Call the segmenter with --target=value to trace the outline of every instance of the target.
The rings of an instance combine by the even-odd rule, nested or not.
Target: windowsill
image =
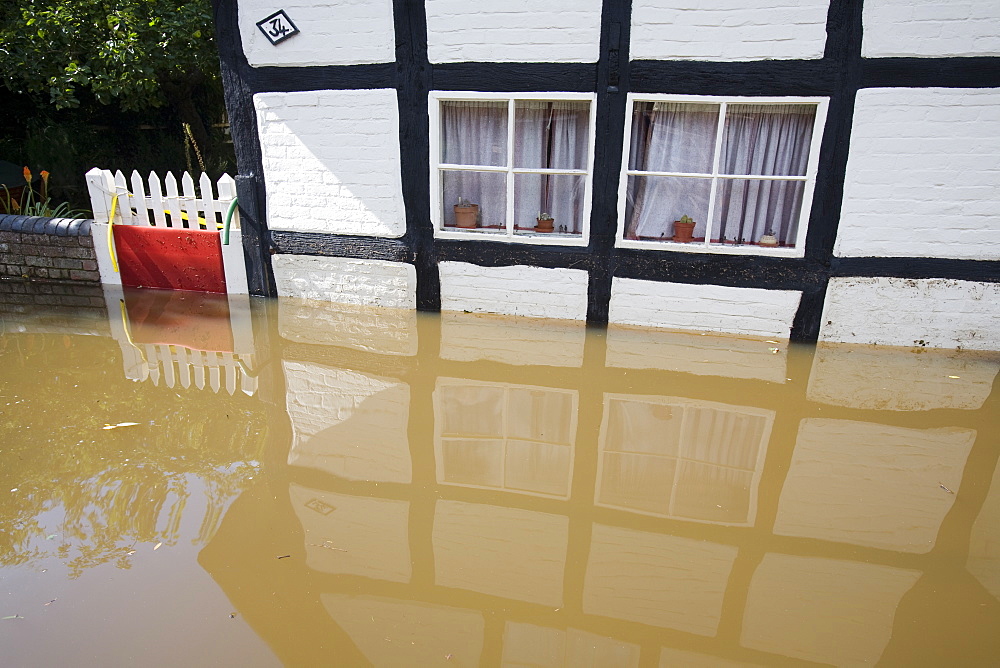
[[[696,238],[690,242],[675,242],[671,240],[633,239],[623,239],[619,238],[616,242],[615,247],[672,252],[741,255],[751,255],[781,257],[804,257],[804,251],[801,247],[785,246],[764,246],[757,244],[713,243],[706,245],[703,238]]]
[[[536,232],[531,228],[515,228],[513,235],[508,235],[505,227],[489,226],[473,228],[461,228],[448,226],[444,229],[435,229],[435,238],[468,240],[477,237],[490,241],[508,243],[523,243],[541,245],[555,245],[586,246],[588,242],[584,235],[557,231],[549,232]]]

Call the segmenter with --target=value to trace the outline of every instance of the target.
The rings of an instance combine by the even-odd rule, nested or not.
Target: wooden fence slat
[[[196,386],[200,389],[204,389],[206,380],[205,365],[206,362],[205,355],[202,351],[193,351],[196,357],[194,364],[194,381]]]
[[[234,358],[232,353],[223,353],[224,366],[225,370],[227,392],[232,396],[236,392],[237,386],[237,373],[238,365]]]
[[[158,227],[170,227],[163,212],[166,207],[162,194],[161,182],[159,177],[155,172],[151,171],[148,178],[150,190],[150,202],[154,220],[154,225]]]
[[[118,203],[116,209],[116,222],[120,224],[132,225],[134,222],[131,212],[132,203],[127,182],[123,173],[119,170],[113,175],[114,189],[114,193],[118,198]]]
[[[160,361],[164,375],[164,379],[168,388],[174,388],[176,383],[176,376],[171,353],[168,345],[157,345],[158,356],[157,356]]]
[[[182,209],[187,218],[186,226],[195,229],[200,229],[198,220],[199,216],[199,209],[194,186],[194,181],[189,173],[184,172],[181,179],[181,183],[183,195],[182,204]]]
[[[154,386],[158,386],[161,374],[157,360],[157,352],[155,347],[151,344],[144,344],[146,364],[145,365],[148,371],[148,375],[152,379]]]
[[[218,393],[221,387],[220,376],[220,363],[221,361],[218,352],[208,352],[209,383],[214,392]]]
[[[132,171],[130,180],[132,188],[132,192],[136,206],[137,220],[136,224],[146,226],[150,224],[149,219],[149,208],[147,200],[142,176],[138,173],[137,169]]]
[[[223,174],[218,181],[218,188],[220,213],[224,216],[227,209],[232,200],[236,197],[236,191],[235,182],[233,178],[227,174]],[[231,229],[240,229],[239,220],[239,213],[237,208],[234,214],[231,224]],[[224,222],[224,218],[221,222]]]
[[[94,220],[101,223],[107,222],[109,216],[111,201],[111,190],[114,185],[107,182],[108,172],[95,167],[87,172],[86,177]]]
[[[214,194],[211,180],[206,173],[202,172],[199,181],[199,188],[201,205],[204,209],[206,222],[206,230],[217,230],[217,214],[218,208]]]
[[[166,191],[166,208],[169,212],[169,226],[175,228],[188,227],[181,219],[181,209],[178,188],[176,179],[173,174],[168,172],[164,180]]]
[[[187,355],[187,349],[182,346],[170,346],[171,355],[177,360],[177,380],[185,390],[191,386],[191,368],[188,364]]]

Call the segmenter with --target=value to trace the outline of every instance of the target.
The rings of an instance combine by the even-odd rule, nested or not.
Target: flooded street
[[[7,282],[0,329],[0,645],[6,666],[103,665],[653,666],[822,665],[991,666],[1000,662],[1000,353],[790,345],[785,342],[621,328],[593,330],[572,322],[383,310],[291,300],[226,299],[178,293],[15,293]]]

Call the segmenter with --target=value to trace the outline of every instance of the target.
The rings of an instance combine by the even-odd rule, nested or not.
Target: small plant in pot
[[[554,218],[548,213],[542,212],[537,216],[535,231],[538,232],[548,233],[554,231]]]
[[[683,215],[681,218],[673,223],[674,229],[674,234],[672,240],[675,242],[688,243],[693,241],[693,233],[696,223],[688,215]]]
[[[761,246],[770,247],[774,247],[778,246],[778,241],[772,230],[770,228],[766,228],[764,235],[760,239],[758,243]]]
[[[474,204],[460,196],[457,203],[454,208],[456,227],[466,229],[476,228],[478,226],[479,204]]]

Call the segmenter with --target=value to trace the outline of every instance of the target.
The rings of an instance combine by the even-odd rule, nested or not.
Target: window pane
[[[493,440],[450,439],[443,442],[441,451],[443,475],[439,482],[485,486],[498,488],[502,486],[504,465],[503,460],[503,441]]]
[[[604,453],[602,470],[599,485],[597,503],[664,515],[668,514],[671,493],[674,483],[676,460],[669,458],[623,453]]]
[[[492,166],[507,166],[507,115],[508,103],[504,101],[441,101],[441,162],[449,164]]]
[[[816,109],[815,105],[789,104],[770,105],[734,104],[728,106],[724,134],[723,158],[719,173],[738,175],[768,175],[805,176]]]
[[[712,104],[664,102],[638,102],[634,105],[630,149],[629,170],[692,173],[711,173],[716,139],[720,105]]]
[[[508,437],[555,443],[568,444],[572,442],[571,426],[573,417],[573,397],[570,393],[530,389],[512,388],[509,393],[508,424]]]
[[[678,477],[672,515],[702,521],[737,523],[746,523],[749,519],[752,474],[748,472],[728,469],[711,465],[693,462],[681,462]]]
[[[671,240],[675,232],[673,223],[686,214],[696,222],[693,237],[704,240],[711,190],[711,179],[677,177],[629,176],[627,190],[625,239]]]
[[[521,233],[541,233],[545,231],[537,229],[537,219],[540,213],[548,213],[552,218],[552,234],[580,235],[582,231],[585,188],[586,178],[582,175],[536,174],[514,174],[515,192],[515,231]]]
[[[506,222],[506,173],[441,170],[443,217],[445,229],[476,229],[489,232],[505,231]],[[461,200],[462,205],[469,204],[476,206],[475,228],[465,228],[466,221],[471,220],[455,209]]]
[[[567,446],[516,441],[508,441],[506,454],[505,485],[508,489],[512,489],[561,496],[569,496],[571,465],[571,448]]]
[[[587,169],[590,102],[570,101],[516,101],[515,106],[515,137],[514,142],[515,168]]]
[[[438,417],[441,424],[441,435],[446,436],[503,436],[503,423],[504,392],[503,388],[488,386],[455,386],[447,385],[439,388],[441,413]]]
[[[609,404],[607,429],[604,447],[606,451],[613,451],[667,455],[677,455],[680,428],[683,411],[682,407],[627,400],[614,400]]]
[[[719,179],[713,226],[713,241],[717,241],[720,228],[724,236],[724,244],[759,244],[765,235],[773,235],[780,247],[794,247],[798,229],[798,225],[805,185],[804,181],[787,181],[736,179]]]

